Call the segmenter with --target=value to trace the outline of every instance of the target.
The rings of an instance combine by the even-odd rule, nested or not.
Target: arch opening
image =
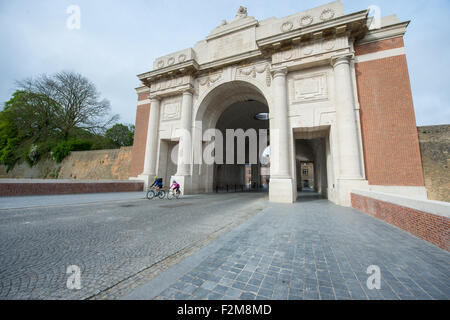
[[[329,128],[322,128],[319,130],[296,132],[294,135],[294,151],[295,155],[294,176],[296,183],[297,196],[299,201],[304,201],[308,199],[325,198],[329,198],[329,185],[332,185],[333,171],[331,160],[329,141]]]
[[[220,131],[224,138],[223,148],[222,152],[225,163],[222,164],[214,163],[214,169],[213,184],[216,191],[231,189],[237,190],[263,190],[263,184],[261,156],[267,145],[267,141],[259,141],[268,137],[269,121],[255,119],[256,115],[262,113],[268,113],[268,107],[257,101],[247,101],[233,104],[226,109],[219,118],[216,124],[216,129]],[[239,145],[239,134],[244,134],[244,141],[241,147]],[[230,152],[233,153],[232,164],[228,161]],[[232,139],[232,143],[228,141]],[[256,156],[251,153],[256,153]]]
[[[255,85],[242,81],[232,81],[220,85],[209,92],[200,104],[194,119],[201,124],[202,143],[201,152],[212,149],[210,144],[214,144],[213,155],[215,163],[195,166],[193,179],[199,179],[193,185],[199,185],[199,192],[247,191],[252,190],[268,191],[269,171],[269,163],[263,164],[261,161],[262,155],[268,145],[270,122],[269,118],[258,119],[257,114],[269,114],[269,106],[263,93]],[[215,134],[220,134],[222,138],[218,139],[215,135],[210,141],[204,137],[207,130],[214,130]]]

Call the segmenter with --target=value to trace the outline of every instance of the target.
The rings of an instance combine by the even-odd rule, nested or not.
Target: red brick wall
[[[138,95],[138,101],[140,101],[144,100],[149,99],[149,93],[141,93],[139,94]]]
[[[369,184],[376,185],[423,186],[424,182],[419,144],[407,63],[405,54],[381,59],[357,63],[355,65],[360,111],[361,125],[366,174]],[[359,46],[355,45],[355,51],[357,55],[381,51],[403,46],[403,39],[400,37]]]
[[[396,226],[412,234],[417,237],[432,243],[437,246],[445,250],[450,251],[450,219],[445,217],[440,216],[405,207],[352,193],[351,198],[352,207],[374,217]]]
[[[147,132],[148,122],[150,110],[150,104],[145,104],[141,105],[138,105],[136,113],[135,131],[131,162],[130,171],[130,177],[136,177],[143,172],[145,152],[146,141],[147,137]]]
[[[135,182],[129,181],[131,182],[73,182],[75,183],[67,182],[49,182],[41,183],[37,182],[29,183],[0,183],[0,196],[11,196],[34,195],[66,194],[85,193],[123,192],[136,191],[142,191],[144,186],[142,182]]]
[[[403,37],[395,37],[397,38],[393,38],[370,43],[361,45],[355,45],[355,54],[356,56],[370,53],[378,52],[390,49],[404,47]]]

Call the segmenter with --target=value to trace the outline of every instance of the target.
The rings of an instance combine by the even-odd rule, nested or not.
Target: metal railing
[[[215,188],[215,192],[217,193],[240,192],[257,192],[265,190],[262,184],[245,185],[239,184],[224,184],[222,185],[216,185]]]

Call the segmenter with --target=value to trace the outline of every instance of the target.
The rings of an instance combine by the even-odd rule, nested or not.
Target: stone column
[[[273,110],[270,110],[271,114],[272,112],[274,128],[271,128],[271,137],[273,137],[277,145],[278,153],[275,161],[273,171],[271,166],[271,176],[274,178],[291,178],[289,156],[289,133],[288,110],[287,100],[286,79],[287,69],[285,68],[279,69],[273,70],[273,77],[274,95],[273,99],[274,103]]]
[[[334,69],[335,88],[336,98],[336,122],[338,137],[340,168],[340,173],[339,178],[344,179],[362,179],[361,157],[360,152],[358,134],[358,128],[356,114],[350,66],[351,55],[336,57],[332,59],[332,65]]]
[[[192,159],[191,155],[192,145],[192,115],[193,99],[193,95],[191,91],[184,91],[182,95],[181,116],[181,134],[179,142],[178,157],[177,171],[176,176],[186,176],[190,175],[190,171]]]
[[[271,119],[270,127],[271,160],[270,169],[269,196],[269,201],[276,202],[292,203],[294,200],[294,192],[291,174],[291,168],[290,163],[291,159],[290,150],[290,127],[288,119],[288,113],[287,90],[286,82],[287,68],[272,69],[273,79],[273,103],[269,110]]]
[[[160,116],[160,99],[157,97],[151,97],[150,102],[150,113],[149,117],[147,135],[145,155],[144,166],[144,170],[141,176],[145,182],[145,187],[147,187],[149,183],[153,179],[156,174],[156,169],[158,141],[158,135]]]

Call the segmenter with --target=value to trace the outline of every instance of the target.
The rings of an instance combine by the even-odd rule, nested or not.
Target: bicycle
[[[178,199],[179,198],[181,194],[180,190],[178,190],[174,191],[174,189],[170,189],[168,193],[167,194],[167,199],[171,200],[171,199],[175,198],[174,197]]]
[[[160,197],[158,198],[163,199],[166,195],[166,191],[162,189],[160,189],[157,191],[156,192],[156,188],[153,188],[147,192],[146,197],[146,198],[150,200],[154,198],[155,197]]]

